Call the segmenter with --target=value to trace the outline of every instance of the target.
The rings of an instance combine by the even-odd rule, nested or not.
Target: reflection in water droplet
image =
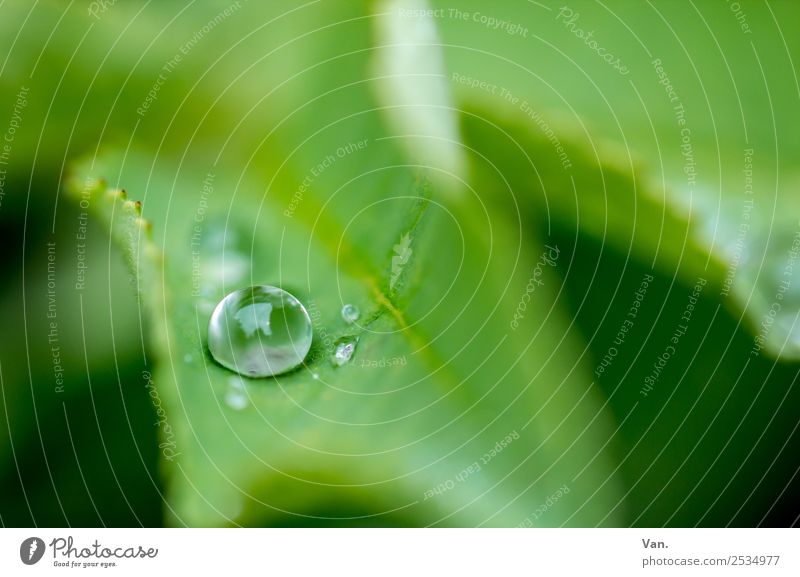
[[[357,306],[350,304],[345,304],[341,311],[342,318],[349,324],[356,322],[360,316],[360,312]]]
[[[281,374],[297,367],[303,362],[311,346],[313,337],[311,320],[304,306],[293,295],[275,287],[260,285],[234,291],[227,295],[216,307],[209,322],[208,333],[208,347],[214,359],[221,365],[240,374],[250,377],[263,377]]]
[[[267,301],[262,303],[254,303],[237,311],[234,316],[248,339],[260,331],[266,338],[272,335],[270,323],[272,312],[272,304]]]
[[[337,366],[342,366],[352,359],[358,340],[356,337],[348,337],[340,339],[336,342],[332,362]]]

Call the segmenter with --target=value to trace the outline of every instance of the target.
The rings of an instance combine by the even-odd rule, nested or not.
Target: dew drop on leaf
[[[356,337],[347,337],[341,339],[336,342],[332,360],[335,366],[341,366],[347,363],[352,359],[358,340]]]
[[[244,383],[240,377],[233,377],[228,381],[229,386],[224,398],[226,405],[232,409],[237,411],[245,409],[249,404],[249,400],[245,390]]]
[[[350,304],[345,304],[341,311],[341,315],[345,322],[351,324],[355,322],[359,319],[360,315],[360,311],[356,305]]]
[[[283,290],[272,286],[259,285],[238,290],[229,294],[218,303],[211,316],[208,329],[208,346],[213,359],[224,367],[248,377],[265,377],[284,373],[301,365],[311,347],[313,335],[311,320],[307,311],[297,298]]]

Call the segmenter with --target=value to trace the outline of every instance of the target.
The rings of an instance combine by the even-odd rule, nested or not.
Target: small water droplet
[[[318,373],[312,373],[312,378],[315,380],[319,380],[319,378],[320,378]]]
[[[347,363],[351,360],[358,342],[358,338],[354,337],[348,337],[340,339],[336,342],[332,360],[335,366],[341,366]]]
[[[227,381],[229,386],[224,398],[225,403],[231,408],[238,411],[246,408],[249,404],[249,400],[246,392],[244,383],[240,377],[233,377]]]
[[[225,402],[230,408],[238,411],[244,409],[248,406],[249,402],[247,397],[244,393],[235,391],[228,391],[225,396]]]
[[[357,321],[360,316],[360,312],[357,306],[350,304],[345,304],[341,311],[341,315],[345,322],[351,324]]]
[[[273,286],[259,285],[235,291],[227,295],[215,308],[210,318],[208,330],[208,346],[212,356],[222,366],[247,377],[265,377],[284,373],[301,365],[311,347],[313,336],[311,319],[300,301],[287,292]]]
[[[184,355],[184,362],[187,363],[191,363],[193,360],[193,356],[189,353],[188,353]]]

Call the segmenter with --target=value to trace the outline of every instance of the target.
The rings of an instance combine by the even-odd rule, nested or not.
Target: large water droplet
[[[334,352],[332,358],[332,362],[337,366],[341,366],[350,361],[355,351],[356,346],[358,342],[358,337],[346,337],[336,341]]]
[[[345,304],[341,311],[341,316],[348,324],[352,324],[358,320],[360,316],[360,312],[357,306],[350,304]]]
[[[299,300],[287,292],[273,286],[259,285],[235,291],[227,295],[214,309],[208,326],[208,345],[212,356],[221,365],[240,374],[250,377],[264,377],[284,373],[300,365],[305,358],[312,344],[312,324],[308,313]]]

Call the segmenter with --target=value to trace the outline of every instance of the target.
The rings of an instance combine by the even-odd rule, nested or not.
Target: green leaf
[[[627,6],[624,22],[602,5],[575,3],[579,24],[626,64],[629,75],[597,62],[598,56],[557,18],[559,5],[462,3],[459,15],[436,16],[415,36],[415,19],[398,11],[424,4],[331,2],[296,9],[252,5],[219,22],[167,78],[146,114],[135,113],[165,65],[194,33],[229,4],[200,6],[117,6],[88,32],[82,7],[60,14],[36,7],[32,20],[55,32],[39,62],[39,35],[21,34],[18,46],[36,46],[26,58],[12,58],[3,82],[6,106],[37,62],[40,72],[31,79],[29,125],[14,147],[60,174],[62,157],[89,153],[68,186],[77,201],[86,190],[93,211],[124,251],[151,319],[163,468],[169,486],[168,520],[175,525],[264,524],[622,524],[648,513],[660,474],[639,482],[645,457],[632,465],[615,425],[637,423],[657,413],[651,407],[628,418],[630,396],[593,381],[592,371],[619,325],[605,323],[597,339],[597,318],[569,318],[573,300],[604,312],[602,297],[566,297],[590,277],[623,279],[629,256],[664,282],[686,287],[702,275],[722,301],[728,293],[756,335],[773,306],[796,238],[798,143],[788,128],[796,117],[793,79],[784,73],[796,42],[779,34],[798,21],[792,5],[748,8],[754,43],[731,21],[710,34],[703,18],[726,22],[727,6]],[[273,379],[242,381],[210,360],[203,340],[210,310],[226,292],[253,283],[279,284],[308,304],[315,322],[315,345],[304,369]],[[780,316],[764,337],[767,350],[787,360],[795,357],[796,282],[782,294]],[[623,266],[575,266],[564,236],[595,239]],[[652,61],[659,57],[687,111],[695,164],[686,164],[676,111]],[[753,149],[755,203],[747,235],[739,243],[746,197],[745,150]],[[337,369],[329,359],[333,343],[341,337],[359,338],[353,362]],[[683,454],[668,450],[680,482],[697,482],[684,466]],[[338,313],[345,302],[362,310],[358,327],[345,324]],[[0,24],[13,42],[26,10]],[[671,431],[650,438],[657,449],[670,448]],[[668,25],[678,20],[688,35],[677,38]],[[442,75],[439,38],[445,43],[446,79]],[[747,339],[739,334],[736,351],[747,355]],[[442,79],[454,85],[459,114]],[[758,358],[759,376],[769,372],[768,361]],[[620,488],[621,467],[633,487]],[[724,378],[715,399],[727,400]],[[631,382],[648,372],[638,363]],[[423,62],[421,79],[409,58]],[[647,42],[630,43],[631,29]],[[143,204],[122,198],[121,187]],[[683,311],[679,297],[669,310]]]
[[[518,2],[490,6],[471,0],[454,7],[434,1],[449,73],[458,101],[484,119],[503,126],[522,148],[509,145],[502,150],[518,157],[517,167],[527,162],[528,196],[559,225],[575,227],[648,264],[655,261],[666,274],[677,274],[689,284],[703,268],[717,294],[745,315],[756,342],[755,355],[763,351],[784,359],[800,359],[800,283],[792,281],[800,247],[799,142],[790,126],[797,125],[800,90],[796,74],[787,74],[800,57],[797,44],[798,6],[792,2],[770,5],[741,3],[747,30],[729,3],[626,3],[624,14],[607,5],[580,1],[567,5]],[[524,152],[531,141],[550,141],[549,155],[565,161],[562,167],[541,174],[538,157]],[[582,183],[583,175],[568,166],[577,155],[594,166],[599,178]],[[610,54],[616,58],[608,65],[601,57]]]
[[[444,174],[465,178],[465,162],[458,129],[458,118],[447,79],[436,25],[431,19],[396,17],[397,14],[424,12],[428,7],[426,0],[383,0],[375,6],[375,27],[379,41],[375,51],[373,71],[378,83],[378,96],[386,108],[387,117],[410,157],[425,166],[439,169],[431,173],[441,191],[451,182]]]
[[[617,523],[622,512],[608,513],[621,495],[611,456],[613,425],[582,358],[580,340],[554,304],[560,280],[549,264],[515,331],[511,326],[541,257],[552,252],[534,227],[523,226],[501,176],[488,170],[479,189],[499,194],[490,207],[463,183],[409,167],[397,132],[387,131],[373,95],[381,93],[382,79],[363,80],[370,67],[370,22],[349,3],[339,4],[333,20],[330,11],[314,17],[335,26],[321,28],[313,43],[290,43],[241,80],[242,87],[209,116],[198,118],[197,143],[188,146],[181,161],[137,146],[91,158],[74,172],[70,193],[79,194],[87,177],[106,180],[111,190],[124,188],[141,201],[141,213],[116,193],[92,188],[92,203],[139,272],[141,294],[152,318],[163,465],[169,488],[168,521],[177,525],[346,523],[351,524],[539,525]],[[205,349],[205,329],[212,306],[228,291],[253,283],[277,284],[294,293],[312,310],[316,342],[304,369],[273,379],[246,381],[215,364]],[[252,87],[269,86],[268,106],[253,108],[234,128],[236,138],[213,139],[243,107]],[[353,362],[337,369],[329,359],[332,342],[343,336],[360,338]],[[363,312],[358,329],[345,324],[338,313],[344,303],[355,303]],[[229,393],[243,390],[249,402],[242,410],[225,403]],[[446,200],[437,190],[449,186],[463,191],[460,201]],[[143,218],[152,223],[152,239],[141,234]],[[424,113],[430,94],[411,104]],[[159,125],[147,116],[142,131]],[[209,141],[225,148],[209,150]]]
[[[283,197],[258,200],[258,187],[240,184],[235,201],[230,194],[237,180],[221,170],[211,179],[161,166],[149,173],[153,160],[137,153],[103,157],[78,174],[118,176],[107,181],[155,202],[142,205],[164,253],[163,277],[148,242],[139,241],[140,217],[133,214],[112,226],[112,236],[129,245],[125,252],[136,257],[145,301],[150,299],[160,366],[154,377],[166,411],[162,437],[173,524],[341,522],[505,525],[531,522],[538,508],[559,493],[560,503],[534,521],[538,524],[593,524],[605,517],[620,493],[608,453],[611,425],[580,357],[580,345],[553,304],[560,278],[549,264],[516,330],[510,326],[532,273],[553,250],[544,247],[535,230],[523,230],[502,209],[486,208],[480,197],[465,192],[462,202],[445,205],[422,176],[403,166],[392,141],[372,139],[357,159],[364,175],[334,198],[341,172],[338,160],[315,181],[315,197],[306,197],[287,218],[291,178],[274,185]],[[225,292],[249,282],[282,285],[311,307],[317,341],[305,368],[285,376],[243,382],[249,405],[241,411],[226,405],[225,397],[241,378],[213,363],[204,346],[209,310]],[[360,338],[353,362],[337,369],[330,360],[330,344],[342,335]],[[346,301],[360,306],[363,321],[357,329],[343,322],[338,313]],[[486,173],[483,184],[506,196],[492,203],[499,208],[512,201],[497,174]],[[316,208],[327,193],[348,220]],[[403,272],[392,266],[397,244],[404,248]],[[203,180],[213,181],[213,192],[196,196]],[[220,229],[226,241],[209,247]],[[243,275],[238,264],[242,258],[249,264]],[[378,190],[381,201],[369,197]]]

